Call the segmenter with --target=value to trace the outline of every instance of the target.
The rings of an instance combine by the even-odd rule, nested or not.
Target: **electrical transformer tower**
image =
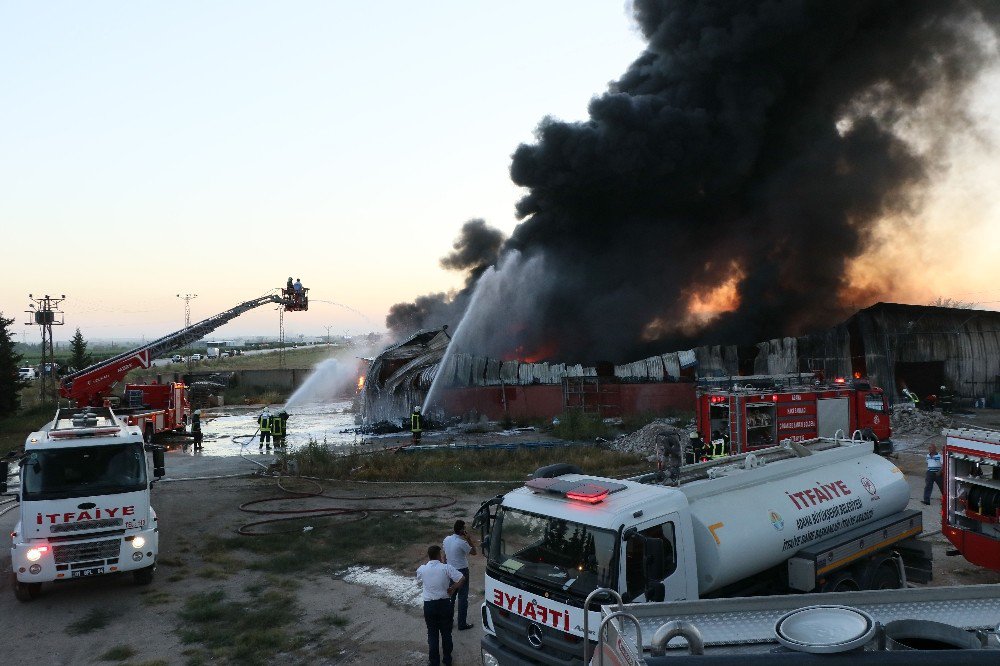
[[[26,312],[31,318],[25,325],[33,324],[40,326],[42,342],[41,355],[41,395],[43,400],[47,398],[56,399],[56,389],[58,385],[57,371],[54,355],[52,325],[64,325],[64,314],[58,307],[65,298],[65,294],[57,298],[46,295],[37,299],[30,293],[29,298],[32,302]]]
[[[192,294],[188,293],[183,295],[177,293],[177,297],[183,299],[185,303],[185,328],[190,327],[191,325],[191,318],[190,301],[198,297],[198,294]]]

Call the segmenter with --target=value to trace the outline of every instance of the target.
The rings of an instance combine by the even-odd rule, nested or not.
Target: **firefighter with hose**
[[[277,414],[272,416],[271,423],[274,442],[276,448],[284,448],[286,444],[287,426],[287,422],[289,415],[286,410],[282,410]]]
[[[416,405],[413,409],[411,416],[411,429],[412,444],[416,445],[420,443],[422,428],[422,420],[420,408]]]
[[[271,444],[272,423],[273,419],[268,407],[265,407],[257,419],[259,425],[260,435],[260,439],[259,450],[263,451],[266,443],[267,449],[270,450]]]
[[[194,451],[201,451],[203,448],[202,444],[203,440],[203,434],[201,428],[201,409],[194,411],[191,422],[191,434],[193,438],[193,447]]]

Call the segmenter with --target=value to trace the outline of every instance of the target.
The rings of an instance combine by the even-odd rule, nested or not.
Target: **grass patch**
[[[299,618],[300,613],[294,596],[279,590],[260,591],[242,602],[227,601],[221,589],[193,595],[187,600],[179,615],[183,622],[179,634],[184,644],[200,643],[212,653],[212,657],[243,664],[265,664],[277,653],[296,649],[301,645],[302,637],[290,633],[286,628]]]
[[[108,650],[99,658],[103,661],[124,661],[137,654],[137,651],[129,645],[119,645]]]
[[[182,573],[171,574],[167,579],[168,582],[179,582],[185,580],[186,576]]]
[[[66,633],[73,636],[83,635],[108,626],[112,620],[118,616],[117,613],[105,608],[93,608],[82,618],[72,623],[66,627]]]
[[[599,437],[608,438],[612,436],[613,431],[598,414],[590,414],[575,410],[571,410],[562,413],[558,418],[560,422],[552,428],[553,435],[561,439],[575,441],[592,441]]]
[[[23,405],[34,405],[23,409],[19,414],[0,419],[0,455],[23,447],[28,435],[38,429],[53,418],[55,414],[55,404],[39,404],[39,391],[40,381],[36,380],[23,391],[21,395]],[[10,472],[16,472],[16,466],[12,464]]]
[[[550,449],[424,451],[407,453],[381,452],[366,454],[353,450],[348,455],[337,454],[322,444],[313,441],[289,454],[302,475],[345,480],[414,481],[520,480],[540,467],[557,462],[565,462],[575,464],[590,474],[621,476],[650,470],[649,464],[638,455],[613,451],[589,445],[566,446]]]
[[[317,620],[317,623],[328,626],[340,628],[344,628],[350,624],[350,619],[346,616],[333,613],[324,615]]]
[[[199,569],[195,574],[200,578],[211,580],[219,580],[227,578],[229,574],[225,571],[215,567],[210,566]]]
[[[168,603],[171,601],[171,595],[165,591],[159,590],[152,590],[148,589],[141,593],[141,597],[143,604],[149,606],[160,605]]]

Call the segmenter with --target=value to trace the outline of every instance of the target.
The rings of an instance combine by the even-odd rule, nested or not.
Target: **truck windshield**
[[[615,532],[557,518],[537,515],[504,507],[498,513],[492,536],[489,555],[489,563],[509,573],[530,578],[548,587],[557,588],[582,598],[598,587],[615,587],[617,567],[617,540]]]
[[[72,497],[113,494],[144,489],[147,481],[145,458],[142,443],[68,448],[29,452],[23,464],[23,496],[25,500],[59,499]]]

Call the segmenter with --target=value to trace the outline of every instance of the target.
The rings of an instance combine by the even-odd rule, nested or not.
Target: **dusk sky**
[[[509,177],[510,156],[547,114],[568,121],[586,119],[588,101],[623,73],[644,47],[625,3],[618,1],[510,1],[500,3],[199,2],[148,3],[0,2],[0,220],[5,231],[0,311],[17,321],[13,331],[35,343],[38,330],[23,326],[29,294],[66,295],[61,341],[79,327],[88,339],[157,337],[183,326],[183,303],[175,294],[196,293],[191,318],[199,320],[280,286],[292,275],[312,288],[313,307],[285,318],[288,336],[382,331],[388,306],[421,294],[460,287],[464,278],[438,266],[466,220],[479,217],[508,234],[515,228],[514,203],[523,195]],[[881,249],[859,261],[858,274],[875,264],[899,267],[882,300],[922,303],[941,297],[976,302],[988,310],[1000,304],[1000,122],[1000,78],[995,70],[983,79],[973,112],[979,131],[954,145],[951,169],[928,194],[918,234],[909,223],[886,220]],[[278,334],[278,314],[265,306],[218,331],[217,337]]]

